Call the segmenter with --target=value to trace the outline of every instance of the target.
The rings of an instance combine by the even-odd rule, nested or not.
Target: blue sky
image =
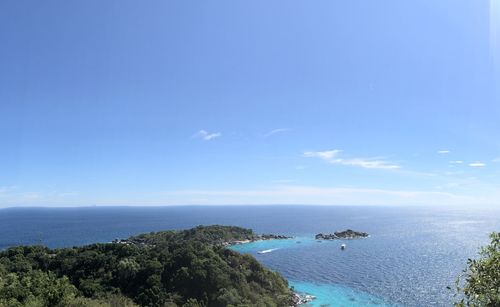
[[[297,1],[147,1],[98,1],[1,1],[0,6],[0,206],[153,205],[192,204],[235,204],[448,205],[498,204],[500,197],[500,94],[500,1],[457,0]]]

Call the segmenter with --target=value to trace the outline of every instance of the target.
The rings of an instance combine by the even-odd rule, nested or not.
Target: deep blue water
[[[384,207],[263,206],[214,206],[208,207],[192,206],[188,207],[98,207],[76,208],[13,208],[0,210],[0,249],[16,245],[37,244],[41,243],[50,247],[62,247],[109,241],[144,232],[171,229],[184,229],[199,225],[221,224],[248,227],[259,233],[271,233],[297,236],[293,240],[260,242],[235,247],[238,251],[251,253],[264,265],[283,274],[297,290],[310,293],[319,297],[311,306],[326,304],[333,306],[451,306],[452,294],[445,286],[453,285],[456,277],[465,266],[467,258],[476,256],[479,247],[488,243],[488,233],[500,230],[500,209],[460,209],[421,207],[402,208]],[[348,246],[344,252],[339,249],[341,242],[316,242],[312,237],[319,232],[331,232],[347,228],[369,232],[370,238],[345,242]],[[256,253],[266,249],[277,249],[270,253],[262,254]]]

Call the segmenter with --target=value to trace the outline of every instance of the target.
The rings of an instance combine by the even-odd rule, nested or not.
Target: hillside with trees
[[[0,307],[35,306],[180,306],[188,307],[205,306],[290,306],[292,302],[292,293],[288,286],[287,281],[278,274],[263,267],[250,255],[242,255],[223,247],[224,243],[255,238],[255,234],[251,230],[235,227],[215,226],[199,227],[183,231],[169,231],[145,234],[109,243],[59,249],[51,249],[41,246],[19,246],[0,252]]]

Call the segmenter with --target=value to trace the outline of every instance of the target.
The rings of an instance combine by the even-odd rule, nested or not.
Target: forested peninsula
[[[223,246],[234,242],[260,239],[252,230],[237,227],[219,226],[199,226],[192,229],[180,231],[167,231],[138,235],[125,240],[116,240],[112,243],[95,244],[79,247],[52,249],[42,246],[25,246],[13,247],[0,252],[0,307],[30,306],[34,307],[57,306],[152,306],[178,307],[245,306],[292,306],[296,304],[296,299],[286,280],[278,273],[270,271],[261,265],[250,255],[242,255]]]

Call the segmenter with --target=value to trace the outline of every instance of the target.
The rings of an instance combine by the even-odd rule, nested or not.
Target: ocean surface
[[[500,231],[500,209],[455,209],[435,207],[368,207],[284,206],[189,206],[185,207],[96,207],[74,208],[18,208],[0,209],[0,249],[18,245],[44,244],[50,247],[65,247],[100,242],[108,242],[116,238],[125,238],[138,233],[170,229],[184,229],[199,225],[223,224],[251,228],[258,233],[269,233],[296,236],[292,239],[257,242],[231,247],[236,250],[254,255],[261,263],[285,276],[297,291],[314,295],[318,298],[307,306],[452,306],[453,293],[445,287],[453,286],[456,278],[465,267],[468,258],[476,256],[479,247],[489,242],[488,234],[493,231]],[[366,239],[343,241],[315,241],[313,236],[318,232],[329,233],[347,228],[370,233],[370,237]],[[347,245],[346,251],[339,250],[342,243]],[[257,252],[269,249],[273,251],[263,254]]]

